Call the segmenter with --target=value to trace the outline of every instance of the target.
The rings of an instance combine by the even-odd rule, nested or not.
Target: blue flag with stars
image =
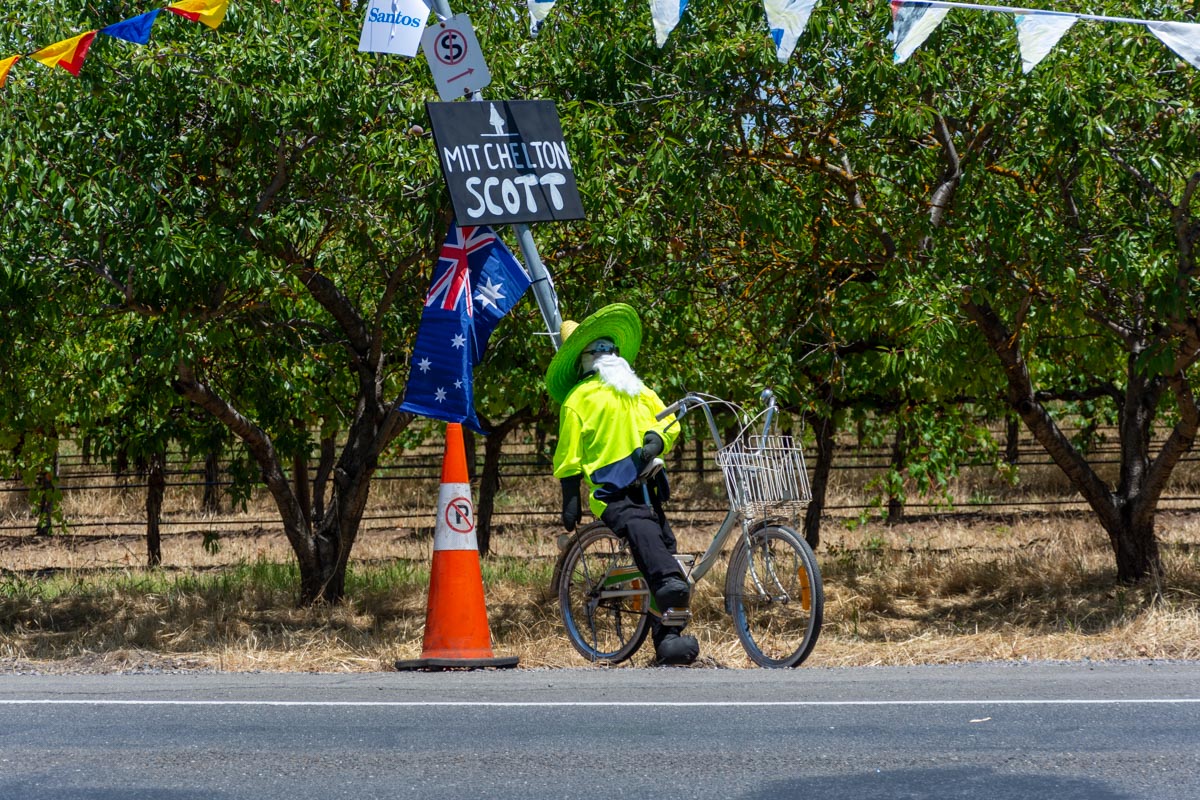
[[[532,281],[523,267],[489,227],[460,227],[453,221],[435,267],[414,345],[411,369],[401,410],[424,416],[463,424],[475,431],[482,432],[474,410],[472,382],[473,368],[482,359],[493,331],[503,316],[514,307]]]

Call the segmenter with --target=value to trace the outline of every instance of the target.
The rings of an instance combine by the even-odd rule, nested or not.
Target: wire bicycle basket
[[[761,519],[777,516],[795,516],[811,502],[811,490],[800,445],[791,435],[748,435],[744,433],[717,452],[716,462],[722,470],[731,504],[745,520]]]

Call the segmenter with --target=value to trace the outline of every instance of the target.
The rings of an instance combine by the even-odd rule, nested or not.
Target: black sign
[[[578,219],[585,217],[556,109],[552,101],[478,101],[468,102],[427,103],[438,155],[459,225],[503,224]]]

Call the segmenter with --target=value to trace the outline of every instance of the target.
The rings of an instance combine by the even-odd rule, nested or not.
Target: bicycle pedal
[[[670,627],[679,627],[684,626],[692,619],[692,614],[690,610],[686,608],[678,609],[674,608],[670,608],[662,613],[661,620],[662,625]]]

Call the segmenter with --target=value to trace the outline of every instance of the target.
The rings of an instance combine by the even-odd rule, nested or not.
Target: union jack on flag
[[[439,255],[433,282],[425,301],[427,307],[432,306],[440,300],[442,310],[456,310],[465,297],[467,315],[473,317],[473,304],[471,294],[470,255],[492,244],[497,238],[487,226],[463,227],[452,224]]]

